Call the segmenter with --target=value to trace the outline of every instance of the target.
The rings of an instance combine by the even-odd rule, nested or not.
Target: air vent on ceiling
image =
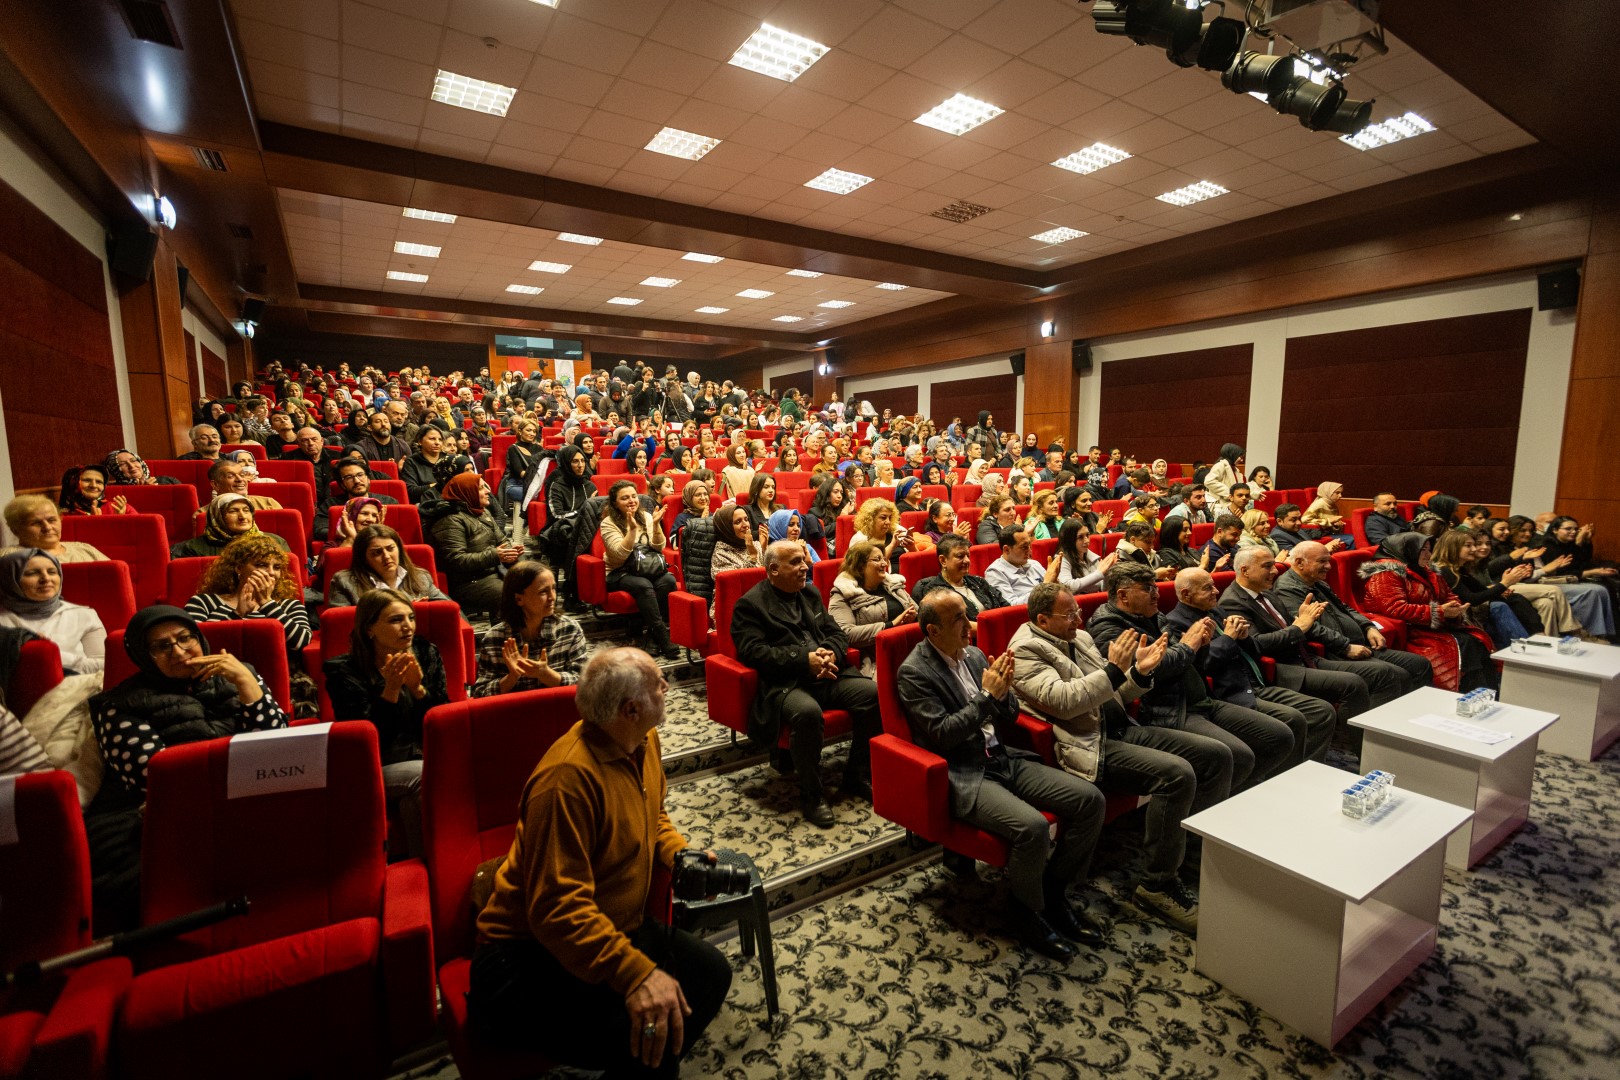
[[[204,169],[223,172],[228,171],[228,167],[225,159],[219,151],[212,149],[193,145],[191,149],[198,166]]]
[[[232,238],[240,240],[252,240],[254,235],[250,227],[244,224],[234,223],[227,223],[226,227],[228,232]]]
[[[964,223],[989,212],[992,208],[959,200],[933,212],[931,216],[954,223]]]
[[[135,38],[175,48],[181,48],[178,37],[168,5],[160,0],[120,0],[119,6]]]

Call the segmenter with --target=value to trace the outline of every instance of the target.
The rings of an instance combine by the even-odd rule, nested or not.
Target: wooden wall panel
[[[184,330],[183,335],[184,347],[186,359],[186,371],[190,400],[195,404],[204,394],[202,378],[199,369],[197,343],[192,331]]]
[[[1101,363],[1099,444],[1106,449],[1117,447],[1145,462],[1160,457],[1177,462],[1213,461],[1224,442],[1244,443],[1247,430],[1252,362],[1251,344],[1231,346]]]
[[[1287,349],[1276,475],[1291,488],[1332,479],[1344,484],[1347,493],[1363,498],[1389,488],[1405,499],[1436,488],[1468,502],[1506,502],[1511,492],[1531,311],[1524,309],[1290,339]]]
[[[877,390],[860,391],[854,395],[856,402],[870,402],[875,410],[880,414],[886,409],[892,410],[893,415],[911,415],[917,413],[918,397],[918,388],[914,385]]]
[[[0,384],[15,488],[55,487],[68,467],[98,460],[123,441],[102,262],[9,186],[0,182],[0,214],[7,222],[0,235]]]
[[[1024,434],[1035,432],[1043,448],[1060,438],[1069,446],[1076,435],[1078,420],[1078,379],[1073,370],[1071,342],[1044,342],[1027,350],[1024,380],[1024,411],[1019,420],[1019,431]]]
[[[930,391],[932,418],[942,427],[959,415],[965,428],[975,425],[979,410],[989,410],[1003,431],[1016,419],[1017,379],[1009,370],[1008,374],[995,376],[933,383]]]
[[[1599,202],[1591,225],[1590,254],[1584,263],[1557,485],[1556,509],[1595,525],[1594,546],[1599,557],[1620,560],[1620,501],[1614,497],[1613,464],[1620,452],[1620,187]]]
[[[803,397],[808,400],[813,391],[814,373],[811,369],[783,375],[774,375],[769,378],[770,388],[773,392],[778,390],[784,395],[789,388],[798,389]]]
[[[225,360],[204,345],[201,352],[204,383],[203,391],[210,399],[225,396],[228,392],[228,384]]]

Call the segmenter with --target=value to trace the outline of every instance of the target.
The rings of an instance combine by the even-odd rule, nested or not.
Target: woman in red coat
[[[1435,686],[1452,691],[1466,691],[1482,687],[1499,688],[1499,674],[1489,657],[1493,647],[1487,632],[1466,623],[1468,608],[1431,569],[1430,560],[1433,538],[1416,533],[1401,533],[1386,538],[1378,549],[1379,558],[1362,566],[1364,608],[1368,613],[1388,616],[1406,624],[1407,648],[1431,661]]]

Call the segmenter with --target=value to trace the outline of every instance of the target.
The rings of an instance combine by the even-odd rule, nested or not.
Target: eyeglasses
[[[199,637],[188,631],[183,631],[172,639],[160,640],[151,642],[148,647],[149,654],[155,658],[160,658],[178,650],[183,650],[199,643]]]

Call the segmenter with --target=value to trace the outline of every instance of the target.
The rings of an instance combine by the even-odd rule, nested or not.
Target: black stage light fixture
[[[1369,125],[1373,102],[1369,100],[1350,99],[1346,98],[1338,107],[1325,126],[1326,130],[1345,135],[1356,135]]]
[[[1313,131],[1325,130],[1332,121],[1336,112],[1348,97],[1344,88],[1337,82],[1316,83],[1304,76],[1294,76],[1283,91],[1268,96],[1268,103],[1279,112],[1297,117],[1302,125]]]
[[[1169,58],[1180,67],[1197,66],[1205,70],[1225,71],[1238,55],[1247,31],[1245,23],[1240,20],[1219,17],[1200,25],[1196,39],[1180,52],[1170,51]]]
[[[1172,59],[1191,50],[1196,55],[1203,26],[1201,10],[1186,8],[1174,0],[1096,0],[1092,12],[1095,28],[1101,33],[1129,37],[1138,44],[1163,47]]]
[[[1222,73],[1222,84],[1236,93],[1259,93],[1269,97],[1285,90],[1293,76],[1294,68],[1293,57],[1288,55],[1272,55],[1255,52],[1242,52],[1232,64]]]

